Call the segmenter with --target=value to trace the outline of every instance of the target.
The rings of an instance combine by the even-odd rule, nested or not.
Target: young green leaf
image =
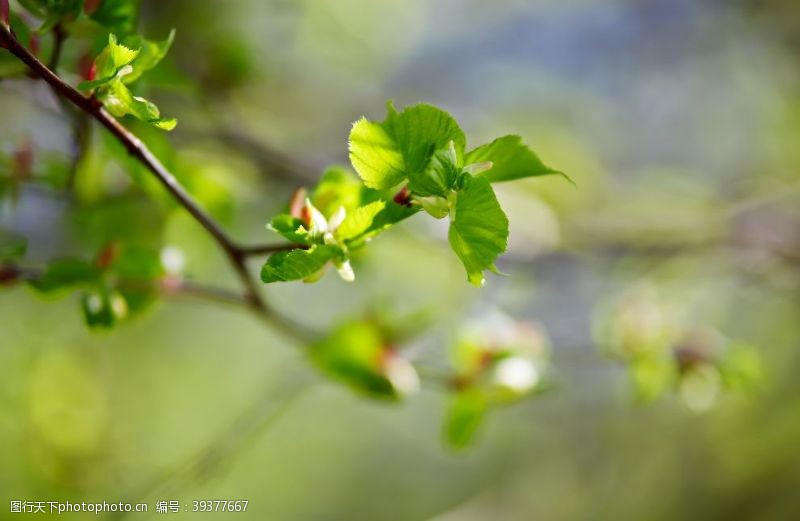
[[[445,418],[443,429],[445,441],[454,448],[458,449],[463,448],[470,444],[483,421],[486,415],[488,408],[486,397],[479,389],[469,389],[459,392],[453,397]]]
[[[172,29],[170,33],[166,39],[159,42],[150,41],[137,36],[126,39],[126,44],[133,48],[139,49],[138,55],[131,63],[132,71],[121,79],[126,85],[134,82],[140,78],[142,74],[152,69],[162,61],[168,52],[173,42],[175,35],[175,29]]]
[[[90,7],[90,1],[85,1],[85,8],[91,19],[102,26],[108,31],[125,35],[134,32],[138,20],[139,6],[140,0],[105,0],[101,1],[93,0]]]
[[[344,323],[335,328],[325,339],[312,345],[309,352],[313,362],[325,372],[344,382],[357,391],[379,398],[396,399],[416,390],[418,379],[416,372],[412,366],[389,347],[382,331],[378,324],[364,320],[356,320]]]
[[[29,284],[39,292],[48,293],[96,282],[100,276],[100,270],[92,264],[82,260],[69,258],[51,262],[40,277]]]
[[[381,124],[362,119],[354,125],[350,135],[350,157],[354,167],[367,186],[377,189],[388,189],[398,184],[411,175],[425,169],[435,151],[447,148],[452,140],[458,159],[463,157],[466,139],[455,120],[446,112],[436,107],[425,104],[420,104],[407,108],[399,114],[389,102],[387,117]]]
[[[458,193],[450,214],[451,220],[449,232],[449,241],[452,248],[464,264],[470,283],[480,287],[484,282],[483,270],[494,269],[494,261],[507,248],[508,222],[487,179],[483,177],[466,177],[462,188]]]
[[[131,115],[156,127],[165,130],[173,130],[177,124],[177,120],[173,118],[171,119],[161,118],[159,109],[152,103],[144,98],[133,96],[129,89],[118,78],[108,84],[98,96],[108,111],[113,115],[117,117],[121,117],[127,115]]]
[[[290,251],[279,252],[272,255],[263,266],[261,272],[261,281],[268,283],[308,279],[324,268],[327,263],[337,256],[341,254],[341,250],[336,246],[324,245],[317,245],[307,250],[298,249]]]
[[[128,310],[126,301],[119,292],[105,288],[98,290],[84,293],[81,298],[81,306],[87,326],[93,329],[108,329],[112,327],[127,315]]]
[[[461,170],[457,166],[457,153],[452,140],[447,148],[435,151],[425,168],[410,173],[408,188],[415,195],[424,197],[429,196],[447,197],[448,193],[454,186]]]
[[[125,76],[133,72],[132,62],[136,59],[140,51],[129,48],[119,43],[115,34],[109,34],[108,40],[108,44],[98,56],[95,61],[96,79],[83,82],[78,85],[79,90],[91,90],[108,84]]]
[[[544,165],[537,155],[523,143],[520,137],[515,135],[508,135],[497,139],[490,143],[479,147],[469,152],[464,160],[467,165],[491,162],[492,167],[481,175],[493,183],[508,181],[529,177],[557,174],[563,174]]]
[[[385,209],[386,203],[383,201],[376,201],[364,206],[356,208],[348,213],[344,220],[335,232],[335,237],[341,241],[345,241],[356,240],[366,233],[371,230],[376,216]]]
[[[299,219],[287,214],[282,214],[275,217],[266,227],[292,242],[303,244],[309,244],[309,237],[308,232],[305,228],[303,222]]]

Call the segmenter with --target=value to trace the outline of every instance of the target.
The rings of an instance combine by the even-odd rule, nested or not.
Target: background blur
[[[254,242],[273,238],[263,227],[297,185],[312,184],[328,163],[347,163],[346,142],[351,123],[363,115],[380,120],[387,98],[401,107],[421,100],[443,106],[459,120],[473,146],[505,133],[520,133],[547,163],[570,174],[577,187],[552,177],[497,187],[511,223],[510,250],[498,266],[511,277],[490,277],[484,290],[471,288],[441,229],[416,219],[381,237],[357,260],[357,283],[349,285],[330,275],[317,285],[287,284],[266,288],[270,302],[302,323],[322,327],[380,304],[407,313],[423,308],[435,314],[435,325],[413,345],[428,358],[442,357],[456,325],[497,311],[541,325],[549,337],[559,384],[555,391],[494,412],[472,448],[456,453],[443,446],[439,430],[445,397],[433,386],[399,406],[370,401],[316,375],[295,344],[239,310],[188,300],[160,302],[151,312],[108,333],[90,333],[82,323],[75,297],[44,301],[23,286],[0,292],[0,498],[6,499],[151,501],[150,519],[154,500],[250,499],[249,511],[236,519],[302,520],[789,519],[800,517],[800,271],[800,4],[792,0],[508,0],[259,0],[143,2],[142,33],[157,40],[176,27],[175,47],[148,90],[165,114],[181,121],[171,135],[143,129],[145,137],[236,236]],[[641,284],[655,289],[689,327],[711,328],[757,347],[766,377],[755,392],[723,394],[712,409],[696,414],[672,394],[644,407],[633,403],[624,368],[598,355],[591,327],[599,306]],[[103,133],[95,131],[94,185],[78,186],[96,211],[90,217],[37,186],[23,187],[16,202],[0,202],[2,227],[27,236],[32,262],[86,249],[85,230],[115,222],[112,214],[141,204],[142,198],[105,198],[128,188],[123,164],[103,160]],[[69,153],[69,126],[44,84],[22,80],[0,82],[0,144],[5,155],[29,139],[42,155]],[[170,214],[164,239],[185,251],[188,273],[198,280],[235,285],[224,259],[200,229],[181,212]],[[201,514],[210,519],[229,519],[230,514]]]

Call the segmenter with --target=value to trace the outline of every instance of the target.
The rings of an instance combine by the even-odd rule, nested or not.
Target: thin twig
[[[271,246],[267,249],[260,247],[250,248],[241,246],[233,240],[211,216],[205,212],[165,166],[158,159],[141,140],[129,131],[110,114],[103,107],[97,99],[86,97],[63,80],[16,40],[9,27],[0,23],[0,42],[15,56],[29,67],[33,73],[42,78],[57,94],[66,99],[79,109],[99,122],[125,147],[128,153],[144,165],[172,195],[212,237],[224,251],[245,289],[245,299],[250,307],[267,317],[273,313],[259,293],[256,283],[246,267],[247,257],[252,254],[273,251]],[[282,323],[282,328],[288,332],[294,329],[289,323]]]

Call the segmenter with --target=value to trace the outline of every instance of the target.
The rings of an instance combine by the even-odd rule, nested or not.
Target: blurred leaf
[[[491,161],[492,165],[491,169],[481,174],[491,182],[498,182],[509,181],[523,178],[561,173],[545,166],[534,152],[524,144],[519,136],[509,135],[497,139],[490,143],[479,147],[466,154],[465,163],[470,164],[480,163]]]
[[[449,234],[449,241],[453,250],[461,260],[467,272],[468,279],[473,285],[481,286],[484,282],[483,270],[493,269],[494,260],[506,249],[508,233],[508,222],[489,183],[484,177],[466,178],[463,188],[458,192],[455,204],[451,211],[451,222]]]
[[[326,264],[342,252],[338,247],[326,245],[316,245],[307,250],[298,249],[276,253],[270,256],[261,271],[261,281],[267,283],[308,279],[324,268]]]
[[[112,327],[127,315],[127,304],[125,300],[119,292],[105,288],[85,293],[81,296],[81,304],[84,316],[87,326],[93,329],[108,329]]]
[[[50,262],[42,274],[38,279],[31,282],[30,285],[40,292],[49,293],[84,285],[94,283],[99,279],[101,272],[94,264],[81,260],[68,258]]]
[[[171,47],[175,36],[175,29],[172,29],[165,40],[157,42],[147,40],[139,36],[132,36],[124,41],[129,47],[139,49],[138,56],[130,63],[133,70],[122,78],[122,81],[127,84],[133,83],[140,78],[142,74],[151,70],[163,60]]]
[[[671,358],[666,357],[660,358],[641,359],[632,364],[630,368],[630,376],[636,399],[642,403],[649,403],[660,397],[673,388],[678,376],[677,369]]]
[[[406,390],[400,378],[391,378],[390,371],[391,365],[390,361],[397,356],[387,346],[381,330],[374,322],[359,320],[344,323],[335,328],[325,339],[311,346],[310,351],[311,360],[324,371],[334,377],[345,382],[353,388],[372,396],[386,398],[399,398]],[[417,377],[407,372],[414,369],[407,363],[403,365],[406,376]]]
[[[365,202],[363,198],[364,186],[357,177],[345,168],[333,166],[325,170],[311,197],[313,204],[326,216],[332,215],[339,207],[343,207],[347,210],[358,207]]]
[[[4,261],[13,260],[24,256],[27,249],[27,240],[25,237],[0,229],[0,261]]]
[[[137,24],[138,18],[140,0],[104,0],[93,2],[98,5],[90,13],[90,18],[111,32],[124,35],[134,32]]]
[[[488,411],[488,405],[485,395],[477,389],[470,389],[456,393],[451,400],[444,422],[443,429],[444,437],[447,443],[454,448],[463,448],[469,445],[473,440]]]
[[[763,364],[759,355],[758,350],[751,346],[740,342],[736,342],[729,346],[720,365],[719,369],[726,387],[733,389],[739,389],[748,390],[754,388],[764,380],[764,371]]]

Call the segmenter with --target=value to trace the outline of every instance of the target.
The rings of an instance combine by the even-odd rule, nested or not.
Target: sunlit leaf
[[[498,182],[509,181],[529,177],[557,174],[563,174],[544,165],[537,155],[523,143],[520,137],[515,135],[509,135],[497,139],[490,143],[479,147],[471,151],[466,155],[465,164],[471,164],[487,162],[491,162],[493,167],[481,174],[491,182]]]

